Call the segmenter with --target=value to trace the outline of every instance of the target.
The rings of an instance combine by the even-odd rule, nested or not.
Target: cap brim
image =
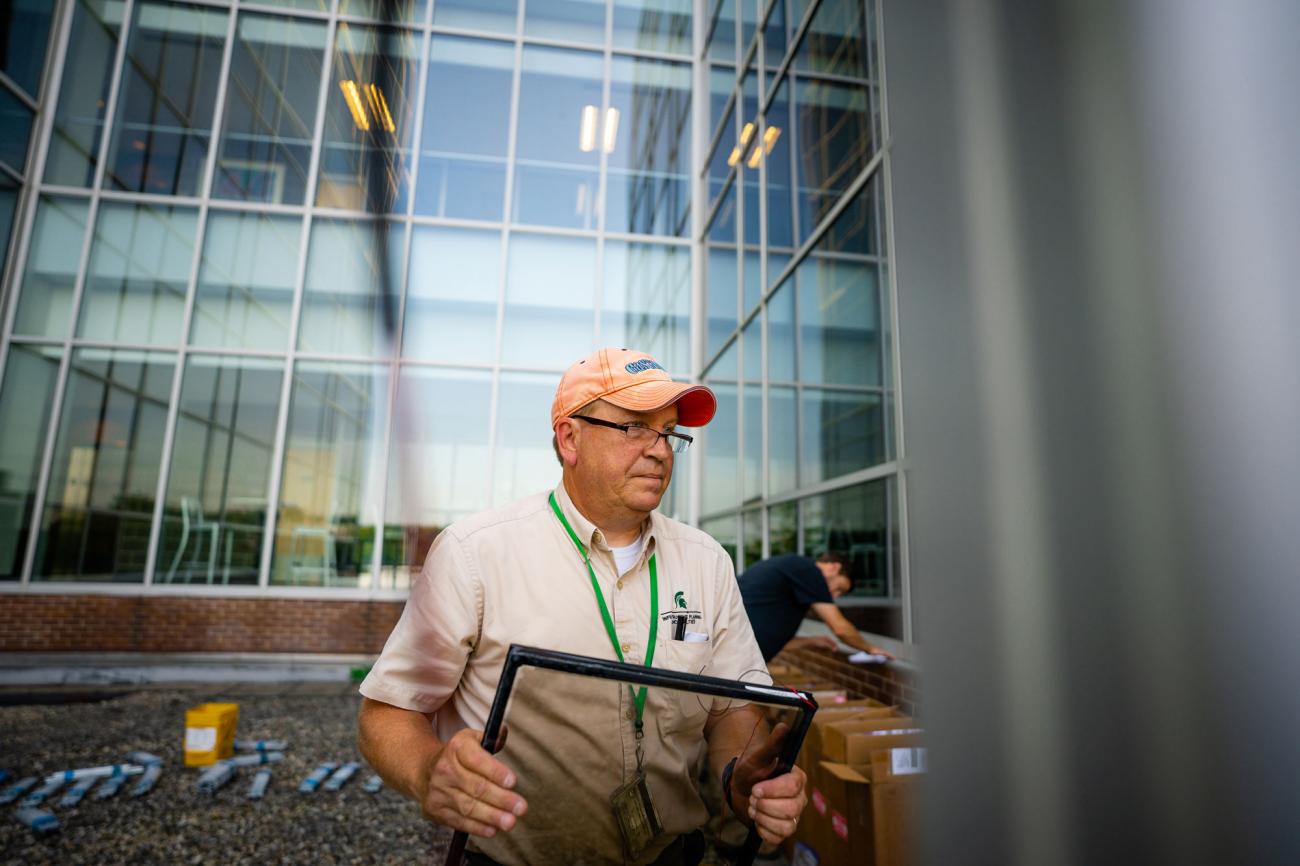
[[[716,397],[709,387],[660,380],[646,382],[627,387],[603,397],[605,401],[630,411],[643,412],[657,411],[675,403],[678,408],[678,424],[687,427],[701,427],[707,425],[715,416],[717,405]]]

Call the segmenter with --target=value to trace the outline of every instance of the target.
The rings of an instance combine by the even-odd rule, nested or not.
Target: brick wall
[[[342,601],[278,599],[230,599],[145,596],[63,595],[36,596],[0,595],[0,652],[138,652],[289,653],[378,654],[399,616],[404,603],[397,601]]]
[[[794,665],[811,675],[831,682],[846,690],[851,698],[869,697],[891,705],[896,705],[905,714],[918,717],[922,714],[921,697],[917,676],[911,671],[895,664],[875,665],[858,665],[849,663],[844,655],[834,651],[813,648],[783,651],[776,659]]]

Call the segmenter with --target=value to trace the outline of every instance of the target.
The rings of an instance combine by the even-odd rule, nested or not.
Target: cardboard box
[[[819,746],[822,760],[832,761],[840,763],[851,763],[847,751],[847,742],[850,736],[855,734],[904,729],[918,729],[912,717],[900,716],[876,716],[855,716],[829,722],[821,727]]]
[[[917,790],[926,768],[926,753],[924,748],[894,748],[873,752],[871,763],[871,794],[873,818],[875,826],[875,866],[910,866],[916,862],[915,812],[917,800]]]

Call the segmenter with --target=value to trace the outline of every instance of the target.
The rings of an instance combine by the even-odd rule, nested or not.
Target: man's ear
[[[571,419],[566,418],[560,420],[555,429],[557,447],[561,462],[566,467],[577,466],[578,443],[580,435],[578,423]]]

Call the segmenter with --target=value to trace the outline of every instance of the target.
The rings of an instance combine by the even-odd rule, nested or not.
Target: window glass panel
[[[876,148],[866,86],[835,81],[796,79],[794,114],[799,156],[796,162],[798,179],[798,239],[800,243],[806,240],[869,161]]]
[[[412,575],[418,572],[436,535],[455,519],[489,507],[491,374],[487,372],[438,370],[414,367],[401,368],[389,459],[382,583],[386,588],[407,589]],[[403,407],[418,407],[418,411],[403,411]]]
[[[690,251],[688,247],[614,241],[606,241],[604,263],[605,278],[602,302],[600,343],[604,345],[634,347],[650,354],[677,378],[690,375]]]
[[[850,573],[856,584],[852,593],[841,599],[841,610],[860,630],[895,638],[902,638],[902,607],[896,592],[892,594],[888,574],[890,556],[887,514],[887,488],[893,479],[883,479],[802,500],[805,554],[814,556],[826,551],[844,554],[850,561]],[[843,604],[845,599],[863,599],[859,606]]]
[[[254,213],[239,213],[213,210],[209,212],[190,337],[193,345],[283,351],[287,349],[294,286],[296,281],[301,235],[301,218]]]
[[[400,286],[404,229],[398,225],[390,225],[382,233],[372,221],[317,219],[312,224],[298,343],[302,351],[374,356],[388,350],[383,304],[391,302],[394,315],[396,299],[385,294],[378,250],[385,245],[388,251],[387,273],[389,286]]]
[[[794,288],[792,279],[788,281],[771,296],[766,307],[768,322],[768,372],[769,380],[785,382],[793,382],[795,378]]]
[[[792,152],[789,133],[790,125],[789,82],[783,82],[775,94],[766,114],[763,141],[766,165],[767,227],[767,241],[769,252],[768,280],[773,281],[779,277],[779,269],[773,266],[773,258],[780,256],[787,261],[793,253],[794,235],[794,211],[791,181]]]
[[[798,503],[788,502],[771,507],[768,511],[769,555],[773,557],[798,552],[797,528],[797,517]]]
[[[7,176],[0,176],[0,274],[4,269],[10,247],[12,226],[18,203],[20,188],[19,184]]]
[[[710,18],[710,33],[708,41],[707,54],[708,59],[728,63],[736,63],[736,12],[735,7],[737,0],[716,0],[710,3],[712,10]]]
[[[740,106],[734,101],[727,110],[724,106],[724,115],[719,119],[724,129],[708,162],[706,178],[708,183],[710,202],[715,201],[733,167],[739,164],[741,157],[741,146],[738,142],[738,129],[736,119]]]
[[[732,560],[734,570],[737,560],[738,533],[737,520],[735,515],[701,521],[701,529],[716,540]]]
[[[802,423],[802,452],[800,482],[805,486],[885,462],[885,455],[881,399],[878,393],[854,391],[831,391],[815,388],[803,388],[799,413]]]
[[[736,79],[736,66],[710,65],[709,70],[709,120],[710,142],[717,133],[723,121],[729,99],[735,89]],[[734,132],[731,137],[734,141]]]
[[[120,88],[105,183],[106,188],[167,195],[197,196],[201,185],[210,140],[227,18],[227,12],[207,7],[139,1],[136,5]]]
[[[769,457],[768,461],[769,495],[774,496],[789,492],[796,488],[798,455],[797,444],[798,410],[795,387],[769,386]]]
[[[613,44],[615,48],[627,48],[689,55],[692,47],[692,23],[693,13],[691,0],[614,0],[613,15]]]
[[[738,271],[737,250],[734,240],[734,186],[722,200],[706,239],[708,260],[706,356],[714,354],[736,328],[738,317]]]
[[[433,25],[495,32],[514,33],[517,25],[518,0],[437,0],[434,6]]]
[[[526,496],[553,488],[559,481],[561,470],[551,443],[553,433],[550,427],[550,409],[559,380],[559,374],[502,373],[500,383],[497,414],[497,438],[494,459],[494,505],[498,506]]]
[[[711,423],[702,431],[705,456],[702,495],[702,510],[707,514],[735,508],[740,502],[738,424],[739,417],[737,385],[707,381],[719,400],[717,412]]]
[[[857,0],[824,0],[818,8],[794,59],[794,67],[801,71],[821,72],[866,81],[873,79],[870,43],[873,29],[874,3]]]
[[[418,24],[424,21],[427,10],[428,0],[397,0],[391,3],[387,0],[339,0],[339,14],[345,15],[370,18],[379,20]],[[391,11],[385,7],[391,6]]]
[[[194,209],[105,202],[100,205],[79,319],[78,336],[89,339],[176,346],[181,337],[185,297],[193,260],[198,213]]]
[[[603,60],[600,54],[527,46],[523,53],[519,103],[516,176],[512,217],[517,222],[589,229],[596,228],[599,154],[606,135],[618,136],[618,126],[601,110]]]
[[[503,214],[511,95],[515,47],[512,43],[433,36],[431,44],[415,209],[416,214],[499,221]]]
[[[367,587],[372,585],[372,553],[379,516],[383,471],[380,459],[380,445],[387,411],[388,367],[334,363],[302,362],[297,365],[293,382],[270,579],[273,585]]]
[[[754,509],[744,513],[742,517],[743,561],[738,568],[738,570],[746,568],[762,559],[762,510]]]
[[[799,293],[798,311],[800,326],[800,375],[804,382],[857,386],[882,384],[880,357],[881,344],[877,268],[874,263],[831,258],[814,252],[797,268],[796,277]]]
[[[258,581],[284,363],[259,359],[196,355],[188,358],[181,387],[154,582],[255,585]]]
[[[757,383],[743,384],[743,399],[741,408],[744,414],[744,449],[743,454],[742,501],[749,501],[763,496],[762,482],[762,430],[763,424],[762,401],[762,385]]]
[[[299,204],[304,202],[327,34],[326,25],[322,22],[244,14],[240,19],[232,55],[221,142],[214,181],[214,197],[274,203]]]
[[[47,433],[51,406],[62,352],[57,348],[11,345],[0,395],[0,581],[20,580],[31,525],[32,513]]]
[[[738,0],[741,19],[741,37],[740,48],[742,55],[750,48],[757,28],[757,18],[760,5],[764,0]]]
[[[501,235],[500,230],[486,231],[443,227],[416,226],[413,233],[402,351],[403,357],[435,361],[492,364],[496,357],[496,328],[499,290]]]
[[[417,42],[408,31],[390,30],[340,23],[336,35],[331,80],[328,90],[316,202],[318,206],[370,212],[405,212],[409,190],[415,95],[419,62]],[[379,160],[379,171],[371,172],[371,160]],[[386,88],[380,86],[379,77],[387,78]],[[372,176],[380,178],[372,189]],[[385,63],[383,77],[379,65]]]
[[[54,5],[47,0],[11,0],[5,4],[5,13],[0,19],[0,70],[35,99],[38,95]]]
[[[174,368],[174,355],[117,350],[81,349],[73,354],[63,401],[32,579],[139,583],[143,579]]]
[[[6,88],[0,86],[0,162],[4,163],[18,175],[24,174],[29,139],[33,117],[32,111]]]
[[[121,28],[124,5],[120,0],[76,0],[58,101],[50,143],[46,158],[45,181],[51,184],[86,187],[92,184],[100,156],[100,145],[115,53]]]
[[[32,238],[30,242],[14,326],[15,333],[62,338],[67,336],[73,294],[86,228],[88,205],[86,200],[64,198],[42,197],[38,204]]]
[[[513,233],[510,240],[504,331],[501,358],[502,364],[563,369],[594,349],[595,241],[582,238],[567,238]]]
[[[689,227],[689,168],[691,137],[691,67],[687,64],[625,58],[613,59],[610,104],[606,113],[603,145],[607,157],[606,228],[610,231],[643,234],[684,235]]]
[[[329,11],[330,5],[330,0],[256,0],[262,5],[319,11]]]
[[[787,21],[785,0],[776,0],[764,28],[764,67],[765,71],[764,84],[765,91],[770,91],[776,73],[784,59],[792,34]]]
[[[524,33],[529,36],[575,42],[588,42],[598,44],[604,43],[606,5],[604,0],[528,0],[525,7]]]

